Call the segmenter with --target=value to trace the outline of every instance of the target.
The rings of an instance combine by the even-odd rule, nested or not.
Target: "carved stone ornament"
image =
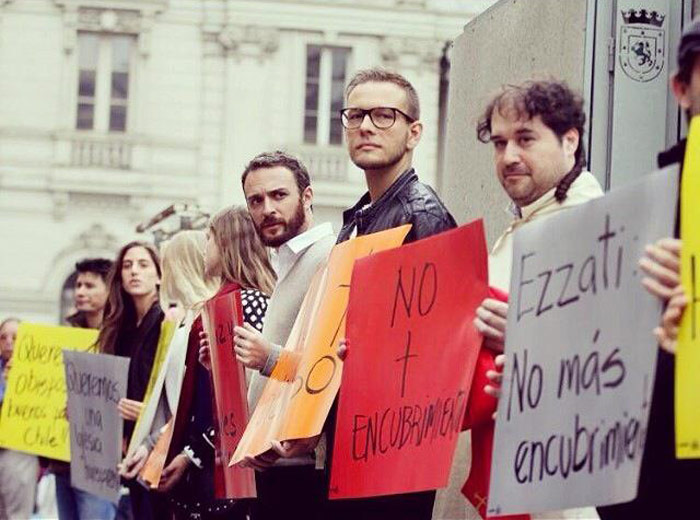
[[[122,8],[95,7],[93,2],[81,0],[53,0],[56,5],[62,9],[63,13],[64,37],[64,49],[66,53],[71,53],[76,48],[78,31],[90,31],[104,33],[121,33],[138,35],[138,46],[142,56],[148,56],[150,47],[150,35],[154,16],[166,8],[168,0],[124,0],[119,3]]]
[[[387,37],[382,40],[380,48],[381,56],[386,65],[393,67],[405,69],[424,70],[431,70],[438,65],[441,57],[441,51],[443,44],[437,40],[393,37]]]
[[[117,238],[112,234],[107,232],[103,225],[98,223],[93,223],[87,230],[79,234],[71,246],[71,250],[116,250],[118,243]]]
[[[105,32],[113,32],[138,34],[141,30],[141,16],[140,12],[132,10],[89,8],[80,8],[78,18],[78,30]]]
[[[252,58],[261,61],[275,53],[279,47],[279,34],[276,28],[249,25],[245,26],[241,25],[230,25],[219,33],[217,39],[226,51],[238,58]]]

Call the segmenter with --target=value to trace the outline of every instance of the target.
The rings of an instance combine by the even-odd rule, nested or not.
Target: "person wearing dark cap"
[[[675,238],[665,238],[647,247],[646,254],[640,261],[640,266],[646,275],[642,282],[646,289],[667,304],[660,326],[653,331],[660,344],[648,427],[637,498],[625,504],[598,508],[601,520],[628,520],[644,518],[696,518],[698,507],[695,493],[700,479],[700,460],[687,459],[683,460],[675,458],[674,383],[675,348],[678,327],[686,301],[680,283],[680,243],[677,214]],[[688,120],[700,114],[700,17],[696,17],[683,31],[678,51],[678,68],[671,78],[671,87],[681,109],[685,110]],[[675,164],[683,164],[687,140],[683,139],[669,149],[659,154],[658,163],[660,168]]]

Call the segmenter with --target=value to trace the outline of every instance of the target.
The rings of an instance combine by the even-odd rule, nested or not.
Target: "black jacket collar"
[[[371,201],[369,192],[365,193],[354,206],[343,212],[343,226],[345,226],[357,217],[361,215],[363,219],[372,220],[373,216],[376,214],[407,186],[413,182],[417,182],[418,178],[413,168],[409,168],[398,177],[385,193],[382,194],[380,198],[366,208],[365,208]]]

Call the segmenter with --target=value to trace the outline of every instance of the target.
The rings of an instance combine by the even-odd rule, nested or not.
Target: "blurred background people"
[[[134,422],[138,417],[154,360],[164,314],[159,304],[158,290],[161,277],[161,271],[158,252],[151,244],[140,241],[133,241],[122,247],[117,256],[109,282],[109,294],[104,313],[104,321],[98,337],[98,344],[101,352],[129,357],[131,361],[129,365],[127,395],[118,405],[120,413],[126,421],[124,427],[124,440],[128,443],[134,428]],[[151,493],[133,480],[128,483],[131,508],[135,519],[144,520],[167,518],[167,503],[160,497]]]
[[[0,448],[0,520],[28,519],[32,515],[34,508],[39,468],[38,456]],[[8,318],[0,322],[0,354],[2,358],[3,390],[7,381],[7,375],[10,369],[12,354],[20,320],[16,318]]]
[[[75,266],[77,274],[74,297],[75,312],[65,319],[74,327],[98,329],[102,326],[104,308],[106,304],[108,293],[107,283],[112,264],[112,260],[101,258],[91,258],[77,262]],[[48,470],[55,475],[55,481],[56,503],[59,520],[91,520],[97,518],[108,520],[113,519],[116,513],[116,506],[109,501],[77,488],[71,486],[70,464],[62,461],[48,460]]]
[[[180,397],[181,369],[186,363],[187,346],[191,332],[195,331],[194,338],[198,339],[198,333],[201,328],[201,319],[199,315],[204,302],[214,294],[218,287],[218,281],[210,277],[205,277],[204,262],[204,252],[206,244],[206,234],[202,231],[186,230],[178,233],[170,240],[163,245],[161,258],[162,280],[160,291],[160,304],[167,307],[166,318],[175,322],[178,327],[168,348],[166,379],[162,388],[155,390],[160,393],[151,397],[158,400],[158,405],[150,427],[150,433],[134,453],[126,457],[123,464],[122,476],[128,480],[135,479],[144,466],[160,435],[162,429],[171,418],[178,398]],[[173,471],[167,471],[164,477],[163,485],[158,491],[169,491],[168,477]]]

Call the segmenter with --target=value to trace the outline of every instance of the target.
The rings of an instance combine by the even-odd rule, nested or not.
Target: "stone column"
[[[267,71],[271,57],[279,48],[279,34],[275,28],[249,25],[228,25],[218,36],[219,41],[226,51],[224,81],[223,122],[221,187],[220,200],[222,204],[243,203],[244,199],[240,183],[240,176],[245,165],[254,155],[265,150],[271,117],[270,110],[270,101],[272,89]]]

